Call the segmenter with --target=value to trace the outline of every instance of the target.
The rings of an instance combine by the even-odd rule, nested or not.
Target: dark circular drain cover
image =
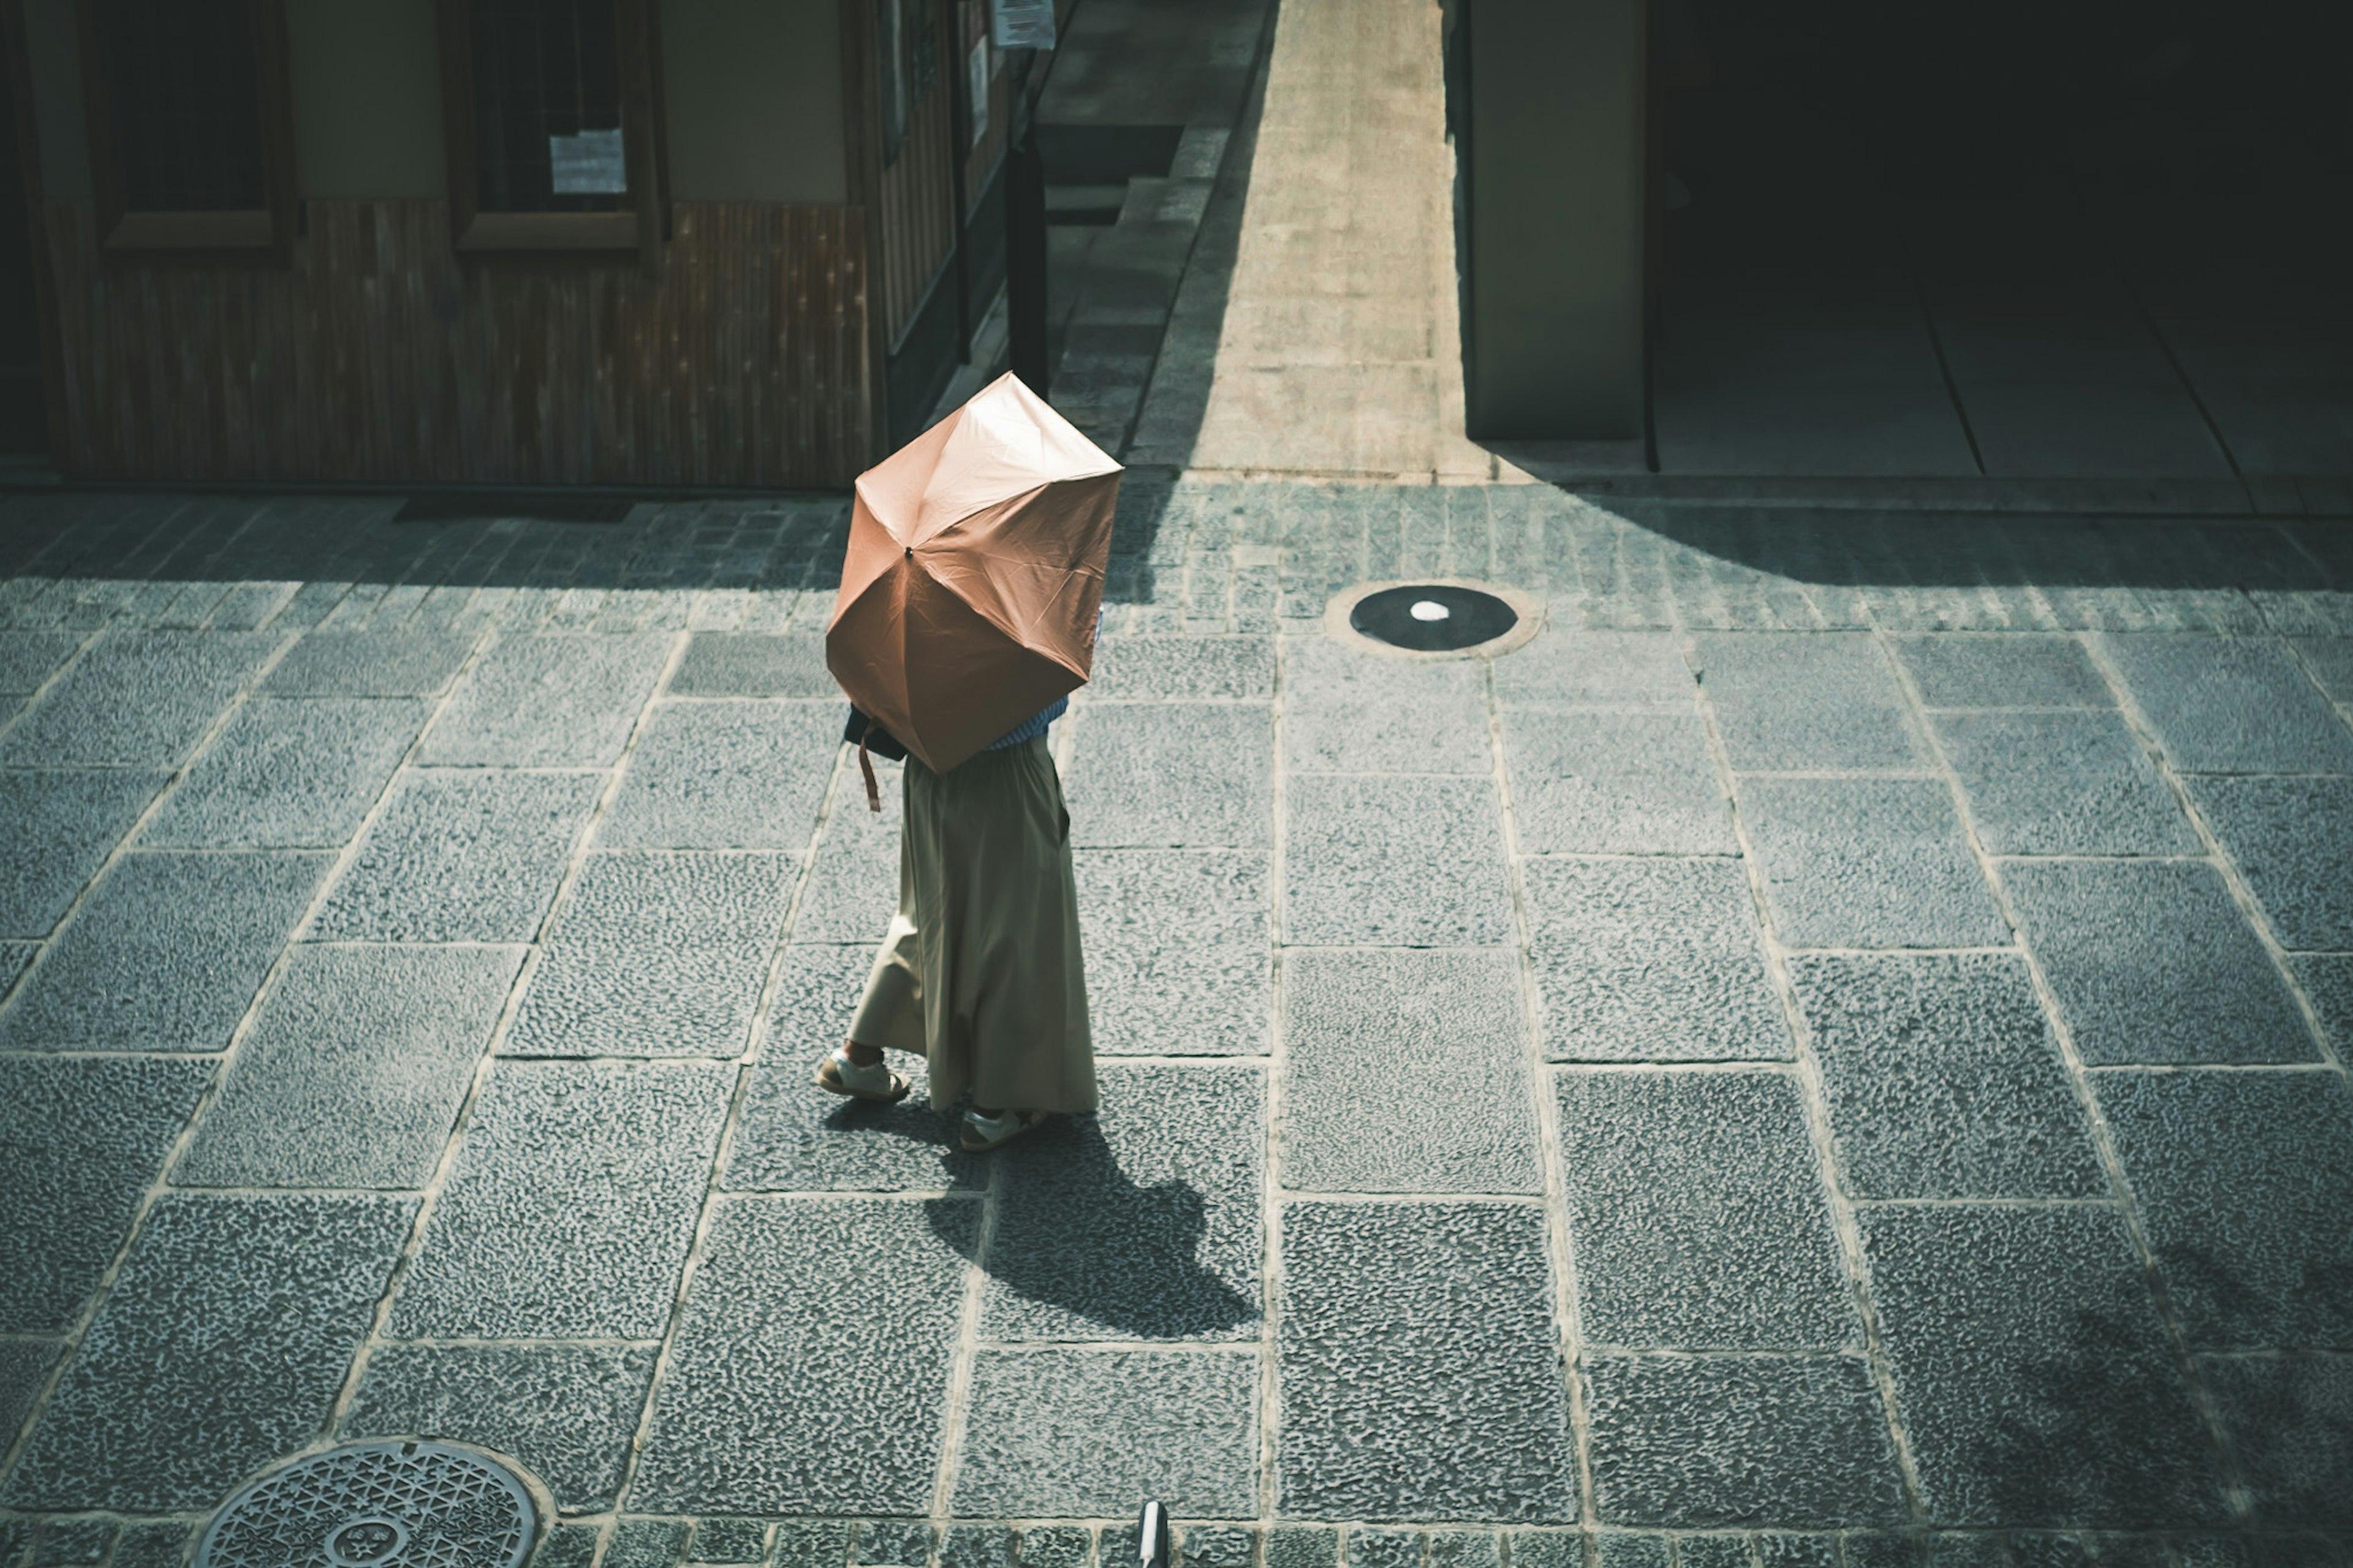
[[[1350,625],[1357,633],[1399,648],[1416,651],[1453,651],[1489,642],[1513,630],[1520,618],[1513,607],[1495,595],[1474,589],[1445,584],[1409,584],[1374,592],[1356,603],[1349,614]]]
[[[195,1552],[195,1568],[521,1568],[534,1542],[535,1509],[519,1477],[486,1456],[433,1442],[378,1442],[346,1445],[290,1463],[254,1480],[228,1500],[207,1526]]]

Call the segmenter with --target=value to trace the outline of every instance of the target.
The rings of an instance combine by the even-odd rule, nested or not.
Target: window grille
[[[470,8],[478,209],[486,212],[616,212],[628,205],[629,188],[623,135],[623,69],[614,0],[473,0]]]

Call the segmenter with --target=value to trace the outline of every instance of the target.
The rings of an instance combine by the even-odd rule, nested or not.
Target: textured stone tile
[[[1630,712],[1543,709],[1509,711],[1504,725],[1518,845],[1523,851],[1703,854],[1736,855],[1725,794],[1718,782],[1699,713],[1688,707]]]
[[[707,1518],[697,1521],[687,1560],[695,1563],[757,1564],[766,1562],[770,1526],[759,1519]],[[984,1568],[976,1563],[971,1568]]]
[[[1262,854],[1174,851],[1085,851],[1075,858],[1092,1036],[1098,1054],[1252,1055],[1266,1051],[1272,994],[1268,934],[1270,898],[1268,858]]]
[[[2128,855],[2197,854],[2201,847],[2175,797],[2118,711],[2105,709],[2054,711],[1938,713],[1931,721],[1947,759],[1963,784],[1979,838],[1989,853],[2003,855]]]
[[[1751,1360],[1718,1356],[1661,1358],[1592,1356],[1584,1370],[1591,1424],[1595,1496],[1604,1523],[1717,1527],[1767,1522],[1800,1528],[1902,1523],[1907,1514],[1884,1410],[1868,1367],[1859,1357],[1810,1356]]]
[[[2114,701],[2110,689],[2080,642],[2071,637],[2029,634],[1989,636],[1932,635],[1895,638],[1893,645],[1920,689],[1924,704],[1930,709],[2110,708]]]
[[[593,775],[427,771],[406,773],[394,782],[390,801],[362,841],[310,929],[315,939],[386,942],[528,942],[533,939],[603,781]]]
[[[392,1312],[390,1333],[399,1338],[658,1337],[664,1333],[733,1085],[733,1072],[719,1066],[506,1061],[496,1067],[471,1110],[459,1153]]]
[[[608,766],[619,757],[631,728],[669,658],[672,638],[667,634],[596,635],[541,634],[505,637],[486,650],[445,705],[424,745],[424,760],[443,764],[596,768]]]
[[[1101,1115],[1057,1119],[1005,1152],[980,1332],[990,1340],[1255,1340],[1261,1310],[1265,1087],[1256,1069],[1221,1065],[1161,1067],[1106,1063],[1101,1072]],[[1027,1510],[1050,1515],[1121,1510],[1038,1509]]]
[[[2079,1102],[2021,961],[2008,954],[1808,957],[1794,961],[1790,970],[1822,1073],[1844,1181],[1852,1195],[1864,1199],[2105,1195],[2106,1186]]]
[[[106,1563],[120,1527],[114,1520],[100,1518],[50,1518],[35,1523],[31,1548],[25,1560],[27,1568],[77,1568]]]
[[[739,1056],[745,1048],[771,954],[782,933],[798,867],[789,855],[617,851],[590,855],[553,926],[502,1051],[516,1056]]]
[[[367,698],[428,697],[440,693],[463,667],[476,639],[471,634],[394,630],[352,632],[329,629],[309,632],[270,671],[259,689],[271,696]]]
[[[2202,1378],[2215,1402],[2250,1488],[2257,1518],[2270,1529],[2353,1529],[2353,1495],[2348,1495],[2343,1479],[2353,1472],[2353,1357],[2340,1355],[2206,1359],[2200,1363]]]
[[[619,791],[598,831],[601,847],[805,848],[810,841],[840,749],[842,710],[839,703],[728,701],[657,703],[631,754]]]
[[[1737,787],[1752,843],[1766,871],[1768,906],[1781,939],[1792,946],[1928,947],[2000,944],[2009,935],[1964,837],[1946,788],[1937,781],[1904,779],[1743,779]]]
[[[931,1563],[934,1548],[934,1532],[930,1525],[920,1519],[873,1519],[855,1524],[849,1559],[855,1563],[916,1565]]]
[[[2291,949],[2353,950],[2353,778],[2212,778],[2191,781],[2191,793],[2223,847],[2250,886],[2283,945]]]
[[[2299,1061],[2317,1057],[2307,1026],[2284,982],[2212,866],[2201,862],[2068,861],[2013,865],[2002,871],[2008,891],[2084,1059],[2091,1064]]]
[[[1018,1533],[1018,1560],[1022,1568],[1085,1568],[1093,1549],[1091,1530],[1082,1526],[1041,1525],[1024,1529]]]
[[[774,634],[720,632],[696,632],[668,687],[670,695],[703,698],[760,698],[834,699],[840,704],[833,711],[837,733],[848,706],[826,665],[823,635],[818,632]]]
[[[1524,706],[1663,706],[1688,709],[1694,706],[1695,682],[1672,634],[1580,631],[1552,626],[1519,649],[1493,661],[1495,694],[1506,709]]]
[[[2283,644],[2274,639],[2179,635],[2107,636],[2102,643],[2176,766],[2186,771],[2228,773],[2315,772],[2353,773],[2353,733]]]
[[[1340,1560],[1338,1531],[1333,1530],[1296,1525],[1274,1527],[1269,1531],[1264,1548],[1264,1559],[1267,1568],[1335,1568]]]
[[[1532,940],[1531,959],[1539,983],[1546,1055],[1553,1060],[1787,1059],[1794,1054],[1787,1020],[1766,971],[1753,898],[1741,866],[1727,860],[1642,859],[1522,861]]]
[[[1863,634],[1731,633],[1698,637],[1694,654],[1730,764],[1738,771],[1881,770],[1918,771],[1926,760],[1905,710],[1901,689],[1873,637]]]
[[[1513,940],[1514,925],[1494,789],[1487,780],[1296,774],[1288,781],[1283,940],[1294,944],[1469,945],[1499,943]]]
[[[856,1528],[848,1521],[819,1519],[786,1519],[775,1525],[771,1562],[778,1568],[841,1568],[849,1561],[850,1539]]]
[[[2353,705],[2353,636],[2294,637],[2289,640],[2315,680],[2338,704]],[[0,654],[0,661],[5,661],[5,654]]]
[[[1261,700],[1271,699],[1274,690],[1275,639],[1266,637],[1107,636],[1098,640],[1091,681],[1085,689],[1092,697],[1109,700]]]
[[[82,634],[70,632],[27,630],[0,630],[0,696],[22,696],[37,691],[83,642]],[[7,705],[0,704],[0,713],[10,710]]]
[[[671,1568],[678,1563],[688,1542],[692,1521],[685,1520],[626,1518],[617,1521],[599,1563],[599,1568]]]
[[[1286,761],[1293,772],[1489,773],[1493,768],[1482,662],[1411,662],[1385,658],[1312,636],[1282,640]]]
[[[1470,1531],[1431,1531],[1429,1540],[1429,1561],[1432,1568],[1501,1568],[1503,1537],[1495,1533]]]
[[[2290,961],[2290,968],[2314,1007],[2324,1037],[2331,1042],[2341,1058],[2353,1056],[2353,954],[2305,955]]]
[[[522,959],[520,952],[480,949],[314,947],[299,946],[243,1041],[173,1179],[180,1184],[242,1187],[417,1188],[429,1181]]]
[[[0,837],[0,935],[45,937],[169,777],[162,773],[111,771],[0,771],[0,819],[10,826]]]
[[[193,1530],[185,1521],[134,1521],[125,1524],[115,1543],[109,1568],[181,1568]]]
[[[1421,1568],[1427,1552],[1427,1537],[1418,1530],[1383,1529],[1361,1526],[1351,1529],[1346,1539],[1346,1561],[1349,1568]]]
[[[61,1348],[59,1342],[48,1340],[0,1340],[0,1443],[13,1442],[30,1412]],[[0,1562],[9,1561],[5,1547],[0,1547]]]
[[[2353,1103],[2334,1074],[2187,1073],[2101,1075],[2097,1093],[2173,1303],[2192,1346],[2243,1348],[2353,1344],[2353,1234],[2343,1219],[2353,1208]]]
[[[1595,1559],[1599,1568],[1666,1568],[1671,1560],[1669,1537],[1663,1536],[1613,1533],[1598,1533],[1593,1537]],[[1572,1563],[1568,1568],[1581,1568],[1580,1564]]]
[[[556,1524],[550,1528],[530,1561],[531,1568],[596,1568],[597,1552],[604,1542],[605,1526],[594,1523]]]
[[[169,768],[177,763],[262,665],[280,639],[269,634],[169,632],[123,632],[102,637],[0,738],[0,765],[11,767],[102,767]]]
[[[1263,847],[1271,837],[1271,710],[1260,704],[1090,703],[1076,719],[1067,789],[1073,846],[1081,847]]]
[[[1554,1084],[1584,1337],[1596,1344],[1705,1350],[1830,1348],[1861,1343],[1796,1080],[1781,1071],[1571,1071],[1558,1073]]]
[[[836,795],[818,834],[813,866],[795,919],[793,939],[799,942],[876,942],[886,931],[899,895],[903,815],[903,768],[874,758],[881,812],[870,809],[854,756],[846,756]]]
[[[1526,1064],[1525,1026],[1515,956],[1505,952],[1296,952],[1285,959],[1282,1028],[1288,1053],[1282,1142],[1285,1183],[1294,1190],[1314,1192],[1536,1193],[1544,1186]]]
[[[1508,1531],[1503,1538],[1511,1568],[1587,1568],[1586,1536],[1582,1531],[1534,1530]],[[1666,1538],[1622,1536],[1594,1539],[1596,1552],[1612,1568],[1667,1568],[1668,1557]],[[1611,1552],[1612,1542],[1637,1547],[1655,1545],[1655,1555],[1646,1554],[1638,1550]]]
[[[322,700],[257,700],[243,706],[160,806],[141,838],[145,846],[339,846],[349,840],[425,722],[428,709],[422,701]]]
[[[414,1202],[376,1195],[166,1196],[149,1214],[115,1283],[0,1494],[0,1503],[24,1509],[159,1511],[211,1508],[253,1471],[307,1443],[325,1422],[347,1365],[362,1342],[416,1211]]]
[[[1285,1207],[1279,1380],[1282,1416],[1276,1511],[1293,1518],[1559,1522],[1574,1519],[1577,1503],[1542,1212],[1529,1205],[1301,1204]]]
[[[956,1486],[955,1505],[964,1513],[1006,1517],[1087,1517],[1131,1513],[1138,1498],[1159,1499],[1176,1515],[1210,1519],[1255,1516],[1259,1358],[1250,1353],[1201,1354],[1141,1350],[979,1351],[973,1369],[973,1398]]]
[[[1257,1559],[1259,1532],[1251,1527],[1188,1523],[1178,1527],[1176,1546],[1185,1568],[1254,1568]],[[1125,1547],[1124,1531],[1120,1545]]]
[[[964,1257],[973,1247],[982,1205],[971,1201],[737,1199],[721,1204],[686,1301],[631,1492],[635,1505],[709,1512],[923,1515],[929,1506],[964,1286]],[[887,1303],[887,1310],[842,1311],[842,1302]]]
[[[73,924],[60,935],[0,1020],[0,1045],[17,1049],[116,1049],[216,1051],[223,1048],[332,858],[324,854],[153,854],[127,855],[93,888]]]
[[[564,1512],[599,1512],[611,1507],[653,1376],[655,1350],[606,1345],[388,1346],[373,1353],[341,1431],[345,1438],[442,1433],[511,1457],[546,1484]]]
[[[2117,1215],[2105,1206],[1865,1208],[1861,1216],[1875,1303],[1931,1522],[1941,1524],[2065,1525],[2106,1528],[2211,1526],[2228,1520],[2208,1443]]]

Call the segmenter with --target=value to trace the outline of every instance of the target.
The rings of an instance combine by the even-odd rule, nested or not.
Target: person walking
[[[1098,1101],[1067,811],[1049,743],[1049,727],[1068,710],[1063,697],[968,760],[941,773],[910,755],[903,770],[899,904],[868,980],[847,1040],[820,1062],[816,1082],[828,1092],[871,1102],[897,1103],[910,1093],[910,1080],[889,1068],[883,1052],[892,1048],[926,1057],[931,1102],[944,1112],[970,1093],[959,1131],[960,1147],[975,1154],[1001,1147],[1051,1114],[1092,1111]]]
[[[836,608],[827,626],[827,666],[853,704],[848,740],[858,742],[870,806],[881,808],[868,751],[905,757],[899,902],[846,1041],[818,1063],[817,1085],[832,1094],[893,1104],[911,1091],[883,1057],[893,1048],[926,1057],[932,1104],[950,1111],[968,1094],[958,1139],[967,1152],[993,1151],[1054,1114],[1094,1110],[1097,1096],[1067,811],[1048,743],[1049,728],[1092,673],[1121,467],[1009,373],[857,479]]]

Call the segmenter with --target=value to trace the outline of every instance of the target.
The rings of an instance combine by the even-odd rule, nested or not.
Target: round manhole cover
[[[1501,653],[1518,646],[1535,632],[1537,617],[1534,605],[1513,590],[1456,580],[1366,585],[1338,596],[1327,614],[1327,625],[1351,640],[1367,641],[1388,650],[1429,656]]]
[[[291,1462],[248,1483],[221,1507],[198,1543],[194,1568],[521,1568],[533,1543],[537,1512],[521,1478],[486,1455],[430,1441],[350,1444]]]

